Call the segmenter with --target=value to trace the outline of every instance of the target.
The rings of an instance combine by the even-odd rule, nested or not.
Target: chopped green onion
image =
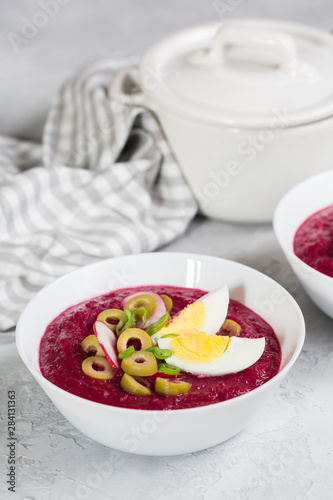
[[[124,351],[118,354],[118,358],[121,359],[123,359],[127,357],[135,351],[135,349],[133,345],[131,345]]]
[[[146,307],[142,306],[139,307],[133,310],[132,314],[133,320],[133,324],[136,325],[139,321],[140,328],[142,328],[145,326],[147,319],[148,314],[148,310]],[[137,317],[138,315],[138,319]]]
[[[167,363],[161,363],[159,364],[158,365],[158,370],[164,373],[171,375],[177,375],[180,373],[181,369],[173,365],[171,365]]]
[[[152,352],[157,359],[165,359],[171,356],[172,356],[172,352],[170,350],[166,349],[160,349],[159,347],[155,346],[145,349],[147,350],[145,351]]]
[[[168,323],[169,319],[169,312],[168,312],[162,316],[159,320],[147,327],[147,329],[145,330],[150,336],[156,333],[160,330]]]
[[[116,333],[118,337],[123,331],[124,331],[129,328],[131,328],[133,323],[133,319],[131,311],[129,309],[125,308],[124,312],[122,314],[118,323],[116,327]]]
[[[166,338],[177,337],[181,336],[179,334],[171,333],[169,334],[167,334],[161,337],[161,339]]]

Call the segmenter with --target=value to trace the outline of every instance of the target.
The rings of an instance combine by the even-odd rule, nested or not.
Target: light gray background
[[[258,17],[281,18],[298,22],[307,23],[329,30],[333,29],[333,0],[65,0],[54,17],[49,16],[48,22],[25,44],[21,45],[16,54],[8,38],[9,33],[21,34],[22,28],[25,24],[24,17],[30,21],[42,10],[39,3],[48,0],[0,0],[0,133],[39,140],[50,101],[61,84],[77,67],[99,55],[116,54],[139,55],[154,41],[171,32],[194,24],[235,17]]]
[[[303,310],[307,328],[307,337],[301,356],[277,392],[250,426],[236,437],[215,448],[187,456],[163,458],[139,457],[114,451],[93,442],[71,426],[59,413],[27,371],[17,354],[14,343],[0,338],[0,451],[0,499],[41,500],[105,499],[120,500],[152,499],[199,500],[328,500],[333,497],[333,437],[332,432],[333,322],[312,304],[288,266],[279,248],[271,226],[242,226],[197,218],[182,237],[161,250],[202,253],[228,258],[247,264],[271,276],[290,291]],[[190,25],[218,19],[221,15],[211,0],[73,0],[59,8],[59,12],[15,54],[7,36],[10,31],[19,35],[23,18],[31,19],[40,9],[37,0],[0,0],[0,133],[39,140],[49,103],[62,81],[83,63],[101,54],[138,55],[154,41],[173,31]],[[333,0],[221,0],[220,5],[235,5],[224,17],[260,17],[281,18],[311,24],[330,30],[333,26]],[[7,451],[4,446],[7,390],[17,390],[17,476],[17,494],[7,492],[5,481]]]

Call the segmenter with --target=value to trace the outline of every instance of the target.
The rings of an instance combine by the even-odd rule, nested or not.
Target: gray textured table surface
[[[259,416],[241,433],[227,442],[212,449],[180,457],[154,458],[129,455],[106,448],[85,437],[63,418],[36,383],[19,358],[12,338],[0,337],[0,451],[0,499],[15,498],[22,500],[111,499],[116,500],[145,499],[264,500],[333,499],[333,433],[332,428],[333,322],[316,308],[302,290],[280,251],[271,226],[242,226],[197,218],[182,237],[161,250],[209,254],[232,259],[254,267],[275,279],[291,292],[302,308],[306,320],[307,336],[303,350],[293,369]],[[56,14],[15,52],[7,33],[21,33],[23,18],[31,19],[41,9],[40,2],[31,0],[8,2],[0,0],[0,58],[2,65],[0,88],[0,133],[39,140],[49,101],[61,83],[75,68],[96,55],[114,53],[139,54],[153,41],[165,34],[188,25],[216,19],[225,5],[231,7],[224,16],[254,16],[279,17],[333,29],[332,0],[265,1],[261,0],[209,2],[203,0],[181,1],[126,0],[122,1],[63,1]],[[17,461],[16,493],[9,493],[6,475],[9,449],[6,445],[7,407],[8,393],[11,389],[16,391],[17,417],[16,435],[18,439],[16,450]]]
[[[20,360],[12,343],[3,344],[0,353],[1,415],[5,416],[8,390],[15,390],[17,403],[17,494],[7,494],[4,482],[7,451],[3,436],[1,444],[4,448],[0,489],[0,498],[16,498],[28,500],[103,499],[121,500],[138,499],[194,499],[215,500],[223,498],[245,500],[281,499],[286,500],[320,499],[329,500],[333,494],[332,384],[333,376],[333,321],[320,312],[309,300],[295,278],[282,255],[270,225],[264,226],[238,226],[199,218],[191,224],[186,234],[162,250],[202,253],[230,258],[253,267],[271,276],[288,289],[297,300],[306,317],[307,335],[302,353],[288,376],[257,418],[243,432],[223,444],[208,450],[184,456],[155,458],[130,455],[106,448],[85,437],[63,418],[36,383]]]

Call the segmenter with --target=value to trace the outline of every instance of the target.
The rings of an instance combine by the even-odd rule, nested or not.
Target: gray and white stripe
[[[69,271],[104,258],[154,250],[170,241],[183,232],[196,212],[197,206],[154,116],[145,109],[112,102],[107,95],[107,89],[114,74],[125,63],[104,58],[83,68],[61,88],[49,112],[44,130],[42,145],[0,136],[0,332],[13,328],[25,304],[43,286]]]

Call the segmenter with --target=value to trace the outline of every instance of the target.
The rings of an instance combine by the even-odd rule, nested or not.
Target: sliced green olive
[[[116,330],[115,331],[118,337],[119,337],[121,333],[127,329],[131,328],[133,324],[133,316],[131,311],[127,308],[125,308],[120,318],[119,322],[116,326]]]
[[[159,295],[161,296],[161,297],[164,301],[167,308],[167,312],[170,312],[173,306],[173,302],[172,299],[168,296],[164,294]]]
[[[114,333],[116,331],[116,327],[119,322],[121,316],[123,312],[122,310],[118,309],[109,309],[102,311],[97,317],[97,321],[100,321],[104,322]]]
[[[154,346],[151,338],[145,331],[138,328],[129,328],[122,333],[119,337],[117,342],[117,346],[118,352],[122,352],[126,350],[130,345],[134,345],[135,349],[138,345],[138,350],[144,350],[148,348]]]
[[[134,309],[133,314],[132,312],[133,321],[133,325],[139,327],[143,328],[145,325],[147,320],[148,314],[148,310],[146,307],[142,306],[141,307]]]
[[[148,318],[155,312],[156,306],[156,299],[154,296],[147,294],[141,294],[134,297],[133,297],[126,302],[123,309],[127,308],[132,312],[136,309],[141,308],[139,307],[144,307],[146,308],[148,312],[147,316]]]
[[[241,326],[236,322],[232,320],[228,319],[226,319],[223,324],[221,328],[220,327],[220,332],[227,333],[230,337],[234,336],[238,337],[241,331]]]
[[[157,359],[162,360],[167,359],[167,358],[172,356],[172,352],[168,349],[161,349],[157,346],[154,346],[147,349],[148,352],[152,352]]]
[[[149,388],[142,384],[136,379],[132,376],[126,373],[125,372],[120,382],[122,388],[128,393],[141,396],[150,394],[151,392]]]
[[[95,335],[93,334],[88,336],[87,336],[80,344],[85,353],[90,356],[98,356],[105,357],[105,354],[98,341]]]
[[[158,370],[166,374],[175,376],[179,374],[181,370],[181,369],[176,366],[172,365],[168,363],[159,363],[158,366]]]
[[[145,331],[146,331],[149,336],[153,335],[163,328],[168,322],[169,320],[169,312],[168,312],[162,316],[159,320],[154,323],[153,323],[147,327]]]
[[[141,351],[136,351],[129,356],[123,359],[121,365],[122,370],[126,373],[133,376],[149,376],[155,374],[157,371],[157,362],[155,356],[150,352],[139,350]]]
[[[176,396],[182,394],[188,393],[191,387],[191,384],[184,381],[179,381],[175,382],[165,378],[157,377],[155,383],[155,388],[156,392],[169,396]]]
[[[135,349],[133,345],[130,345],[127,349],[123,351],[118,354],[118,358],[122,360],[123,359],[127,357],[134,352],[135,352]]]
[[[82,363],[82,369],[85,374],[93,378],[107,380],[113,378],[114,374],[114,370],[111,365],[107,359],[99,356],[92,356],[85,359]]]

